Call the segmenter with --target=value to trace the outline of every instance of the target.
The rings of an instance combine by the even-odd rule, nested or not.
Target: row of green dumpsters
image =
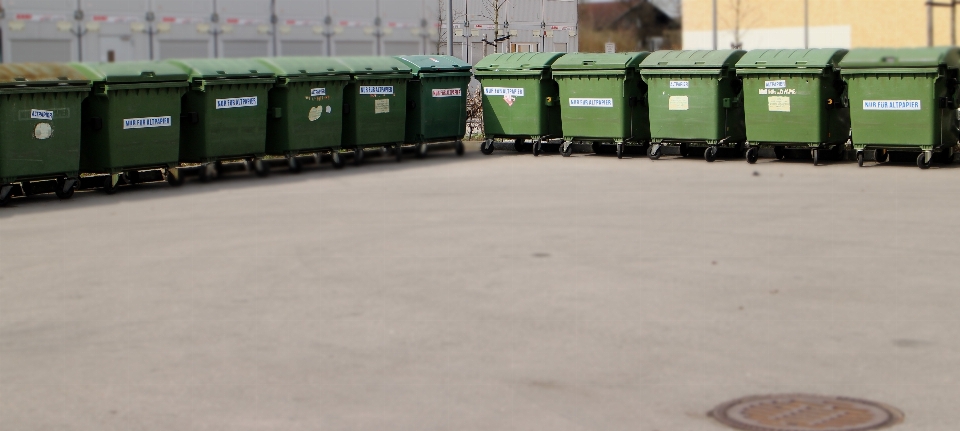
[[[570,143],[585,142],[625,145],[649,145],[648,154],[655,159],[664,145],[680,146],[682,155],[691,147],[706,147],[705,156],[711,162],[719,147],[741,148],[753,163],[760,147],[772,147],[777,151],[789,148],[811,149],[815,161],[822,149],[842,153],[850,141],[862,163],[864,149],[873,149],[881,161],[889,150],[917,151],[927,167],[935,151],[952,152],[958,143],[960,88],[960,47],[913,49],[853,49],[669,51],[598,54],[525,53],[491,55],[477,65],[475,75],[482,82],[485,132],[488,138],[481,150],[492,152],[492,139],[535,139],[563,138],[565,152]]]
[[[231,160],[246,160],[259,166],[267,155],[293,158],[297,155],[374,147],[392,147],[462,139],[465,130],[467,89],[471,79],[471,66],[455,58],[440,56],[410,56],[402,57],[295,57],[260,59],[207,59],[148,62],[45,64],[0,64],[0,200],[8,200],[17,183],[21,185],[40,180],[58,180],[58,194],[69,196],[82,176],[105,175],[110,189],[128,172],[162,170],[172,182],[178,181],[178,168],[186,164],[212,165]]]

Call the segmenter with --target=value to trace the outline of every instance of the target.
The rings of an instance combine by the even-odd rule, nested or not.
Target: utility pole
[[[277,13],[276,0],[271,0],[271,12],[272,44],[272,52],[274,57],[278,56],[278,25],[279,19]]]
[[[717,0],[713,0],[712,5],[712,26],[713,32],[712,30],[713,42],[713,50],[718,50],[718,17]]]
[[[449,0],[447,7],[448,11],[447,24],[447,55],[453,57],[453,44],[454,32],[453,21],[454,17],[453,8],[453,0]]]
[[[809,50],[809,0],[804,0],[804,48]]]
[[[77,9],[75,10],[74,17],[76,24],[75,29],[71,29],[71,33],[77,38],[78,57],[78,61],[83,62],[83,36],[88,32],[83,23],[84,14],[80,0],[77,0]]]
[[[928,46],[934,46],[934,7],[950,7],[951,31],[951,45],[956,46],[957,44],[956,31],[956,9],[958,4],[960,4],[960,0],[946,0],[949,2],[931,1],[926,1],[927,11],[927,16],[928,22],[927,26]]]

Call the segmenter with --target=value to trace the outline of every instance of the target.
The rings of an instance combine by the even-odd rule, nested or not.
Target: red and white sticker
[[[434,98],[457,97],[462,97],[462,90],[459,88],[454,88],[450,89],[433,89],[432,92]]]
[[[198,24],[205,23],[207,19],[201,18],[193,18],[175,17],[171,17],[167,16],[169,17],[164,17],[160,20],[164,23],[171,24]]]
[[[93,22],[106,23],[130,23],[140,21],[139,17],[133,16],[117,16],[99,15],[95,15],[91,18]]]
[[[233,25],[256,25],[261,24],[266,22],[261,19],[255,19],[233,18],[228,18],[224,21],[228,24]]]
[[[58,21],[62,21],[68,18],[64,15],[45,15],[25,13],[15,14],[15,19],[19,21],[41,22]]]

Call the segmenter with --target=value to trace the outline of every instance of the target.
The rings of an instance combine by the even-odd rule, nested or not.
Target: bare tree
[[[446,26],[447,22],[447,8],[448,0],[437,0],[436,18],[436,29],[437,31],[435,43],[436,49],[436,54],[444,54],[444,48],[446,47],[447,39],[447,30]],[[463,11],[454,10],[454,23],[463,21],[464,15]]]
[[[749,6],[749,0],[729,0],[728,6],[732,15],[732,22],[731,24],[733,36],[733,41],[731,44],[731,49],[743,49],[743,39],[747,31],[746,29],[750,27],[753,22],[752,10]]]
[[[495,30],[494,37],[495,40],[500,37],[500,24],[502,15],[505,10],[508,0],[483,0],[483,10],[480,14],[482,17],[492,21]],[[496,52],[496,43],[494,43],[494,52]]]

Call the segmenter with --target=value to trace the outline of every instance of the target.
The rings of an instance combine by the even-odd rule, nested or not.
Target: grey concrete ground
[[[0,210],[0,430],[567,430],[722,431],[705,413],[720,402],[752,394],[799,392],[867,398],[897,406],[907,415],[897,431],[948,431],[960,424],[960,290],[957,283],[960,170],[949,166],[922,171],[911,164],[858,168],[852,162],[814,167],[805,162],[680,160],[578,155],[568,158],[499,152],[485,158],[472,146],[462,160],[447,152],[398,164],[384,158],[338,172],[326,166],[296,175],[279,172],[266,180],[239,175],[210,184],[188,183],[181,189],[149,184],[113,196],[82,192],[69,202],[37,195]]]

